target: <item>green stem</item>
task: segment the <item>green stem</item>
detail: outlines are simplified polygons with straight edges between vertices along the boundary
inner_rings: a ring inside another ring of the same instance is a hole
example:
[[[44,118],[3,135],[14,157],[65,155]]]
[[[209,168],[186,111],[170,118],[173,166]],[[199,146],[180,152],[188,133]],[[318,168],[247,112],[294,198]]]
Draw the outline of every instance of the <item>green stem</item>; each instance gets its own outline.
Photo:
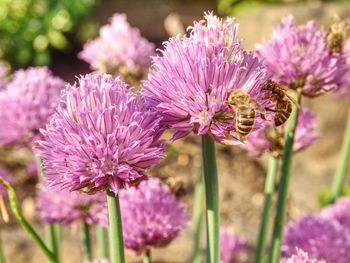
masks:
[[[103,259],[108,258],[108,247],[107,249],[108,244],[106,239],[107,235],[107,229],[101,226],[97,226],[97,236],[98,254],[99,258]]]
[[[0,234],[0,263],[5,263],[5,260],[3,250],[2,240],[1,233]]]
[[[193,215],[192,221],[194,228],[194,251],[192,263],[200,263],[201,261],[201,253],[200,249],[201,233],[202,218],[203,208],[202,204],[203,200],[204,185],[203,184],[203,165],[201,165],[200,170],[198,175],[198,179],[195,186],[194,194]]]
[[[269,263],[275,263],[279,262],[281,241],[283,230],[287,198],[289,181],[290,179],[290,173],[292,160],[294,137],[294,135],[299,113],[299,108],[294,106],[294,108],[291,114],[290,119],[288,122],[287,129],[285,135],[285,141],[284,150],[282,158],[281,177],[279,188],[276,213],[274,225]],[[301,96],[298,92],[296,100],[300,106]]]
[[[152,263],[151,256],[151,250],[149,249],[147,249],[145,254],[144,255],[143,259],[143,263]]]
[[[349,110],[348,117],[342,145],[339,163],[336,171],[331,190],[331,195],[329,203],[334,203],[339,196],[341,195],[345,181],[348,171],[349,160],[350,154],[350,108]]]
[[[48,224],[44,226],[45,236],[45,240],[49,247],[53,252],[55,256],[56,261],[59,262],[59,243],[60,237],[59,239],[60,226],[57,224]],[[43,173],[43,166],[42,159],[40,156],[36,156],[36,162],[38,174],[39,181],[43,183],[44,178]]]
[[[268,166],[267,177],[265,183],[264,196],[265,196],[263,209],[261,217],[260,228],[257,244],[257,248],[256,252],[255,263],[259,263],[263,262],[264,254],[265,250],[266,232],[267,232],[270,215],[270,212],[275,183],[276,175],[278,171],[278,165],[279,159],[271,155],[269,158],[269,162]]]
[[[207,229],[207,263],[219,263],[219,228],[220,224],[219,211],[219,202],[218,183],[216,162],[215,149],[215,145],[213,140],[207,135],[202,136],[202,149],[203,169],[205,189]]]
[[[14,215],[18,221],[27,232],[33,240],[47,257],[51,261],[49,262],[58,263],[56,258],[55,256],[49,249],[45,244],[37,233],[24,217],[21,212],[16,195],[14,190],[7,181],[3,180],[0,176],[0,184],[4,186],[6,188],[8,195],[10,206],[12,211]]]
[[[84,222],[83,223],[82,239],[83,247],[83,256],[84,260],[89,261],[92,259],[91,247],[90,232],[90,228],[88,224]]]
[[[122,226],[120,210],[119,201],[119,197],[113,193],[109,191],[107,191],[108,214],[109,216],[109,243],[110,259],[110,263],[125,263],[124,250],[124,244],[123,239]]]
[[[48,245],[48,246],[53,253],[57,262],[59,262],[59,257],[60,251],[59,253],[60,237],[60,228],[59,224],[48,224],[50,225],[45,225],[45,238]]]

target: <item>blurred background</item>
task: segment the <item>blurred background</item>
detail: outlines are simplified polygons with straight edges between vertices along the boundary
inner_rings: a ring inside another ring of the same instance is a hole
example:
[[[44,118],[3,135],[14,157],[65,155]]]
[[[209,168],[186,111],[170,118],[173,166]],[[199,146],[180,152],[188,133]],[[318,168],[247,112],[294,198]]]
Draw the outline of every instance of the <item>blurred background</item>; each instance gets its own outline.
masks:
[[[143,36],[147,38],[161,48],[163,43],[169,36],[180,33],[195,20],[201,19],[205,11],[211,10],[222,16],[236,16],[240,24],[239,34],[247,49],[254,49],[255,44],[261,41],[263,37],[269,37],[273,25],[277,24],[284,15],[293,14],[299,23],[314,19],[326,26],[330,23],[333,15],[337,14],[343,18],[350,18],[350,1],[315,1],[270,0],[262,1],[228,0],[117,0],[0,0],[0,61],[6,64],[10,70],[37,65],[49,65],[55,74],[70,82],[74,81],[76,75],[90,72],[88,65],[76,57],[86,40],[97,37],[100,26],[104,25],[114,13],[127,13],[129,24],[139,28]],[[310,149],[297,155],[293,165],[290,196],[288,203],[288,219],[296,218],[308,212],[318,210],[320,206],[319,198],[322,191],[328,189],[336,166],[349,104],[347,100],[334,100],[327,95],[311,101],[305,101],[318,116],[318,127],[321,137]],[[263,158],[252,158],[237,147],[218,146],[218,163],[219,171],[222,225],[230,227],[237,233],[246,237],[250,246],[254,248],[263,199],[263,191],[267,160]],[[194,137],[189,136],[169,146],[167,158],[150,172],[162,176],[180,176],[184,182],[187,193],[184,199],[191,210],[194,183],[197,177],[200,159],[199,141]],[[36,216],[34,198],[36,177],[27,175],[36,171],[22,163],[30,163],[25,152],[16,151],[16,158],[12,158],[4,149],[0,149],[0,163],[5,164],[15,175],[15,188],[20,198],[25,215],[40,229],[40,223]],[[10,263],[39,263],[47,261],[13,218],[8,224],[1,223],[6,257],[11,259]],[[190,262],[192,247],[192,228],[188,227],[169,247],[154,252],[154,262]],[[65,240],[62,254],[64,263],[82,262],[80,250],[79,231],[73,228],[65,230]],[[130,254],[126,262],[140,262],[141,259]]]

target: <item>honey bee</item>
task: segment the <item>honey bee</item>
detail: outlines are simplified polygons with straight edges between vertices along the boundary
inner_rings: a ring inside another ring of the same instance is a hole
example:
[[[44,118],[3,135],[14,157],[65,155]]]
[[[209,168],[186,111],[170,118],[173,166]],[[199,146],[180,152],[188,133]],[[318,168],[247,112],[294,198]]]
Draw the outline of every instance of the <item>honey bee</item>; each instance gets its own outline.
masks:
[[[279,126],[285,123],[288,119],[292,111],[292,103],[298,106],[297,102],[291,97],[287,94],[287,89],[284,87],[270,80],[268,80],[264,85],[261,90],[267,90],[271,92],[269,96],[270,99],[275,102],[275,109],[272,109],[266,108],[266,110],[275,112],[274,121],[275,126]]]
[[[228,101],[229,105],[235,111],[234,119],[236,131],[238,136],[241,141],[245,141],[245,140],[248,135],[252,130],[255,122],[257,112],[260,112],[264,119],[265,109],[258,104],[255,100],[251,98],[249,94],[245,91],[241,90],[235,90],[229,94]]]
[[[333,19],[334,21],[329,27],[327,35],[327,45],[329,49],[332,53],[340,53],[342,50],[346,39],[347,31],[349,27],[349,21],[347,20],[342,20],[337,16]]]
[[[171,176],[163,178],[165,177],[160,178],[162,182],[164,182],[170,189],[173,194],[178,198],[180,198],[186,195],[187,191],[186,192],[185,186],[182,180],[178,177]]]

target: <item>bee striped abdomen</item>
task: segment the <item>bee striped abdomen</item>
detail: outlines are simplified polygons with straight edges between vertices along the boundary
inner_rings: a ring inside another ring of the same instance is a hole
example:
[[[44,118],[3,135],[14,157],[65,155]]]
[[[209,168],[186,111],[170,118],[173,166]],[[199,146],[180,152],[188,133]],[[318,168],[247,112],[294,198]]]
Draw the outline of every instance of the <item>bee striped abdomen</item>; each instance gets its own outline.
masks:
[[[251,131],[253,127],[255,120],[255,110],[251,108],[242,106],[237,109],[236,116],[236,130],[238,134],[242,137],[244,137],[248,135]]]
[[[275,126],[279,126],[285,123],[288,119],[291,113],[292,109],[292,103],[289,101],[285,100],[281,100],[276,103],[276,113],[274,118]]]

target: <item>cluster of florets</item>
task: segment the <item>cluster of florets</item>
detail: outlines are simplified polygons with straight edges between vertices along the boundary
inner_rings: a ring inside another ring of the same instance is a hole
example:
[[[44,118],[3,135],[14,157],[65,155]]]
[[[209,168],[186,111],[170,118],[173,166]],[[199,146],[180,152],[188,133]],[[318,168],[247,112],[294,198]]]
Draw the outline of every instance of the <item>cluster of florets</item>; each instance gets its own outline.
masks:
[[[150,64],[152,55],[154,55],[155,49],[154,45],[140,35],[140,31],[136,28],[132,28],[127,22],[127,18],[125,14],[115,14],[110,20],[110,24],[103,26],[100,30],[100,36],[96,39],[91,41],[84,45],[84,49],[79,53],[79,57],[90,64],[92,69],[99,71],[101,73],[120,74],[125,78],[129,74],[136,76],[142,77],[142,74],[146,71]]]
[[[293,255],[289,258],[285,258],[281,260],[281,263],[326,263],[326,261],[322,260],[320,260],[310,257],[309,254],[302,250],[297,248],[296,250],[296,254]]]
[[[39,67],[37,68],[31,68],[24,70],[19,70],[14,73],[12,79],[0,93],[0,121],[1,125],[0,134],[0,145],[7,145],[23,143],[30,143],[35,136],[39,134],[39,129],[44,127],[59,101],[61,91],[65,84],[62,79],[53,76],[51,71],[45,67]]]
[[[322,217],[318,215],[309,215],[287,225],[284,235],[282,250],[283,257],[289,257],[296,253],[298,248],[308,253],[310,257],[316,258],[316,259],[334,263],[347,263],[350,257],[350,231],[335,220]]]
[[[254,53],[245,51],[237,37],[238,24],[233,18],[222,20],[210,13],[205,15],[205,20],[196,23],[188,29],[188,36],[170,38],[165,44],[161,54],[154,58],[154,62],[147,79],[143,84],[143,94],[147,99],[150,107],[155,108],[162,117],[162,122],[165,127],[176,131],[173,137],[174,140],[193,132],[198,135],[203,135],[207,134],[220,143],[232,144],[245,140],[246,134],[241,134],[236,125],[235,116],[245,113],[249,109],[252,117],[251,130],[257,130],[264,121],[259,112],[262,109],[270,106],[271,102],[261,90],[262,85],[267,81],[269,77],[263,64]]]
[[[248,252],[247,241],[242,237],[238,236],[231,231],[227,229],[221,229],[220,232],[220,261],[223,263],[227,263],[238,262],[243,260],[247,258]]]
[[[72,190],[80,190],[91,194],[99,191],[110,190],[116,193],[120,190],[136,184],[145,177],[145,169],[159,162],[163,157],[163,143],[159,138],[161,134],[161,128],[159,124],[159,118],[150,110],[146,109],[144,101],[131,92],[125,83],[108,75],[89,74],[79,78],[78,83],[66,86],[60,103],[46,128],[42,133],[44,140],[37,142],[37,151],[43,159],[46,180],[49,185]]]
[[[316,96],[329,91],[334,91],[340,88],[344,83],[344,76],[348,73],[350,68],[347,62],[347,54],[341,50],[336,51],[329,44],[330,37],[323,28],[318,28],[315,21],[310,21],[305,25],[297,26],[293,16],[288,16],[283,18],[281,24],[274,28],[271,40],[265,41],[257,47],[258,54],[264,59],[266,66],[276,82],[287,86],[292,89],[300,90],[304,96]]]
[[[186,226],[189,218],[187,210],[184,204],[177,199],[168,186],[163,184],[158,178],[151,178],[143,181],[136,187],[131,188],[126,191],[120,191],[120,202],[125,246],[138,254],[144,252],[148,249],[154,247],[162,247],[168,245],[174,238],[178,236],[180,230]]]
[[[284,142],[285,124],[277,128],[271,120],[270,122],[266,122],[263,128],[257,131],[251,133],[251,135],[247,139],[247,143],[241,145],[241,148],[247,150],[250,155],[257,157],[262,155],[266,151],[273,155],[273,156],[278,157],[282,155],[284,147]],[[316,115],[309,110],[308,108],[304,107],[299,115],[295,132],[294,139],[293,151],[298,152],[303,150],[307,148],[315,142],[319,136],[316,127]]]
[[[93,195],[89,195],[77,192],[71,192],[65,189],[49,189],[47,186],[43,185],[38,189],[37,196],[37,207],[41,220],[46,224],[60,223],[65,225],[69,225],[73,223],[79,223],[84,222],[88,224],[96,224],[108,227],[107,207],[106,198],[106,194],[102,193],[98,193]]]

